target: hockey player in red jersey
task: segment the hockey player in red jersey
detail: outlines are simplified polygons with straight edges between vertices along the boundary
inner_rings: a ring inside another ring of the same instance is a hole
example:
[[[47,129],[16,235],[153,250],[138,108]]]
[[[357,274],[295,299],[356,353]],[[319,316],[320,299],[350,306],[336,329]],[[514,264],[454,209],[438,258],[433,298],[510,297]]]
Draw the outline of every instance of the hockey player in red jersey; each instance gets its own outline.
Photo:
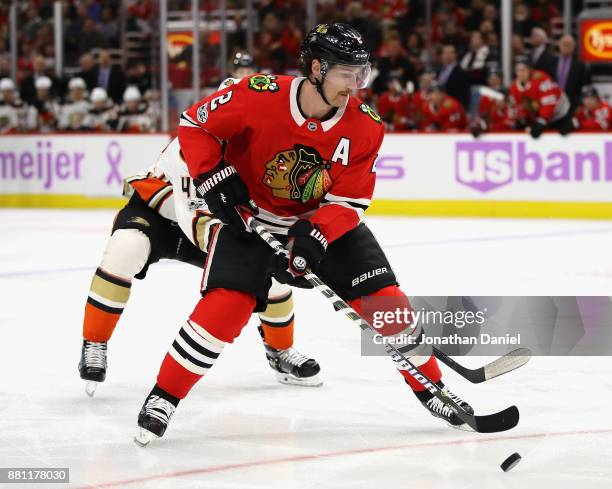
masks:
[[[155,386],[145,400],[138,417],[139,430],[135,440],[142,445],[163,434],[179,402],[215,362],[227,344],[235,340],[253,312],[264,308],[272,272],[280,267],[277,255],[245,223],[246,212],[285,242],[291,256],[280,266],[289,276],[300,277],[310,268],[357,310],[362,310],[362,297],[387,296],[410,306],[379,244],[361,219],[370,202],[375,187],[375,162],[385,131],[380,117],[367,106],[351,96],[351,91],[366,86],[370,74],[369,53],[359,32],[346,24],[322,24],[310,31],[302,45],[300,62],[305,78],[256,74],[200,101],[182,114],[179,129],[179,143],[199,195],[221,224],[212,225],[202,283],[202,296],[176,340],[186,331],[191,341],[191,351],[181,353],[171,346],[162,363]],[[419,342],[403,350],[422,371],[468,412],[474,411],[441,383],[441,373],[430,346]],[[404,369],[399,371],[429,412],[456,426],[463,424],[455,409],[435,397]]]
[[[444,132],[455,132],[464,130],[467,124],[467,118],[464,110],[458,100],[446,94],[442,88],[435,82],[429,89],[429,93],[422,109],[423,113],[422,130],[429,132],[443,131]]]
[[[395,76],[390,76],[387,85],[388,90],[382,93],[379,97],[377,103],[378,112],[385,124],[388,131],[396,131],[409,129],[410,118],[409,107],[410,97],[402,88],[399,77]]]
[[[532,69],[529,58],[525,56],[518,56],[515,64],[516,77],[510,88],[511,101],[515,106],[519,126],[528,127],[530,135],[534,138],[539,138],[545,129],[550,128],[558,131],[564,135],[572,131],[574,127],[570,111],[570,103],[566,95],[559,87],[545,72]]]
[[[147,172],[126,179],[124,193],[130,200],[115,218],[111,235],[107,243],[102,260],[93,277],[85,307],[81,356],[78,368],[80,377],[86,381],[86,393],[93,397],[98,384],[106,379],[108,344],[127,304],[134,279],[144,280],[150,265],[162,259],[172,259],[203,267],[206,259],[207,233],[206,229],[211,220],[210,214],[206,208],[194,208],[193,199],[195,191],[176,138],[165,148],[157,162]],[[310,358],[294,348],[294,320],[292,288],[275,280],[268,293],[267,308],[259,313],[260,324],[258,329],[262,337],[268,361],[280,383],[307,386],[321,386],[319,363],[314,358]],[[239,79],[229,78],[222,83],[220,88],[236,83]]]
[[[588,85],[583,88],[582,93],[582,104],[577,110],[575,116],[578,126],[581,131],[609,131],[612,127],[612,107],[607,103],[601,99],[597,90],[594,86]]]

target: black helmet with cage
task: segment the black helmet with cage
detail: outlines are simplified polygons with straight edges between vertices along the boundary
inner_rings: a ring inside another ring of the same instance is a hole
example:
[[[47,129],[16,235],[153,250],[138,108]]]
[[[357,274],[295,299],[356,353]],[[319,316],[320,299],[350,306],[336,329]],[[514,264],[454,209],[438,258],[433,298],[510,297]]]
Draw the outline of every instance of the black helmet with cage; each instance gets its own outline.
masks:
[[[319,24],[309,32],[301,45],[299,65],[304,75],[316,86],[319,93],[325,102],[330,105],[323,92],[322,85],[327,78],[332,82],[337,81],[352,89],[358,89],[367,87],[371,71],[370,60],[370,52],[361,34],[348,24],[338,23]],[[313,78],[311,68],[313,59],[318,59],[321,64],[321,79]]]

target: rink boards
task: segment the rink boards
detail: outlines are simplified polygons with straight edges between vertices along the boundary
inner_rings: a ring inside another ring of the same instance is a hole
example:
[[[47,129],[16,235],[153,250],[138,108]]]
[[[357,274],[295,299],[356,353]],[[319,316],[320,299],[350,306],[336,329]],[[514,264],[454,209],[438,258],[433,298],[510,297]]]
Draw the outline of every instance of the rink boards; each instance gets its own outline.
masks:
[[[557,217],[566,218],[612,218],[612,133],[578,134],[565,137],[549,134],[536,141],[523,134],[491,134],[476,140],[468,134],[387,134],[376,163],[377,183],[374,201],[368,212],[372,214],[440,216]],[[121,206],[124,201],[121,196],[123,178],[145,171],[153,164],[170,138],[165,134],[141,135],[107,134],[0,136],[0,207],[64,207],[87,208]]]

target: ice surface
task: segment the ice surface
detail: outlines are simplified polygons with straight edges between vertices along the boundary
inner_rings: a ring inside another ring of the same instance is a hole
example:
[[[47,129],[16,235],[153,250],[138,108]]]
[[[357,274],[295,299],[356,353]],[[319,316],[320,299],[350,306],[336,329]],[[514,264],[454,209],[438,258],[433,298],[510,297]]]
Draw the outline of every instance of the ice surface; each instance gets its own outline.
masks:
[[[296,291],[296,347],[317,358],[322,367],[323,388],[294,387],[278,384],[268,366],[253,320],[233,346],[227,348],[209,374],[180,405],[165,437],[142,449],[133,444],[138,410],[153,384],[163,355],[198,298],[199,269],[168,261],[151,267],[146,281],[134,283],[130,302],[109,346],[109,373],[93,399],[87,397],[77,371],[81,342],[82,315],[89,284],[112,224],[112,211],[1,210],[0,221],[0,467],[70,467],[71,487],[188,488],[335,488],[442,488],[447,489],[612,488],[612,362],[610,358],[536,358],[518,371],[481,385],[472,385],[444,367],[446,384],[472,402],[478,413],[494,412],[516,402],[522,412],[519,427],[504,434],[482,435],[453,430],[425,413],[386,358],[361,358],[358,330],[314,291]],[[369,218],[369,222],[387,253],[405,291],[410,295],[612,295],[612,223],[603,221],[492,220]],[[524,459],[512,472],[503,473],[498,465],[516,450]],[[474,367],[483,361],[469,357],[461,361]]]

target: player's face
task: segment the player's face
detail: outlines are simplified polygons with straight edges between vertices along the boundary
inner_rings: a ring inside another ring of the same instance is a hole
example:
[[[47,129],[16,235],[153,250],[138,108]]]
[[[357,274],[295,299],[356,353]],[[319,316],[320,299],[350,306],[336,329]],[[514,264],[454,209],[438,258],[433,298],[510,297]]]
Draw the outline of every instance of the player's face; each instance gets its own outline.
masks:
[[[345,65],[331,65],[328,69],[326,75],[326,80],[328,80],[342,89],[346,89],[353,90],[365,88],[368,84],[371,71],[371,67],[369,63],[357,66]]]
[[[438,90],[434,90],[430,93],[429,98],[430,102],[436,105],[439,105],[442,101],[444,94],[442,91]]]
[[[140,101],[128,101],[130,102],[126,102],[126,108],[131,112],[135,112],[138,110],[140,103]]]
[[[42,100],[47,99],[49,94],[49,90],[47,89],[37,89],[37,97]]]
[[[588,96],[589,97],[584,97],[583,101],[584,105],[587,110],[592,110],[596,108],[597,104],[597,98]]]
[[[236,78],[241,79],[252,75],[256,73],[255,69],[250,67],[240,67],[236,69],[235,69],[233,73],[233,78]]]
[[[516,67],[516,75],[519,82],[523,83],[527,82],[529,78],[530,72],[529,68],[525,65],[519,63]]]
[[[79,88],[74,88],[70,90],[70,98],[74,101],[79,101],[83,99],[84,99],[85,94],[83,89]]]

